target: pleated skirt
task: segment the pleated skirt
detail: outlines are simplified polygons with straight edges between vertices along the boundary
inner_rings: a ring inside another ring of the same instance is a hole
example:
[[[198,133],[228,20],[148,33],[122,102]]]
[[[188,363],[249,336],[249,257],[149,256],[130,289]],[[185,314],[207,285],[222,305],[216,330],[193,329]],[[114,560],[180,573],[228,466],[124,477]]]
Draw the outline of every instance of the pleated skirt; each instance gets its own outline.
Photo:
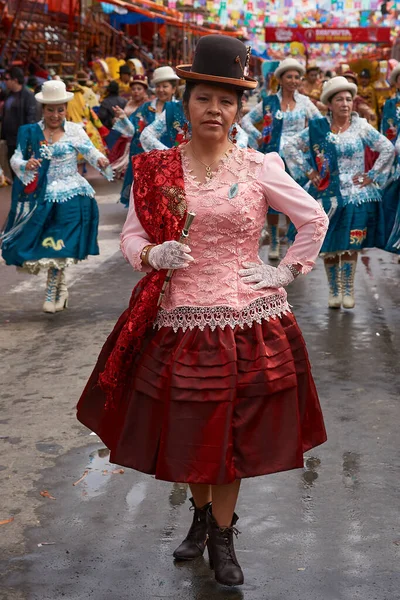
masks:
[[[122,404],[117,407],[104,409],[105,399],[97,381],[124,321],[123,315],[104,346],[95,369],[78,404],[78,419],[101,437],[111,451],[111,461],[152,475],[165,481],[211,484],[226,484],[240,479],[303,467],[303,452],[325,442],[326,434],[322,413],[304,341],[294,316],[290,313],[283,316],[240,328],[180,330],[165,327],[152,332],[135,364]]]

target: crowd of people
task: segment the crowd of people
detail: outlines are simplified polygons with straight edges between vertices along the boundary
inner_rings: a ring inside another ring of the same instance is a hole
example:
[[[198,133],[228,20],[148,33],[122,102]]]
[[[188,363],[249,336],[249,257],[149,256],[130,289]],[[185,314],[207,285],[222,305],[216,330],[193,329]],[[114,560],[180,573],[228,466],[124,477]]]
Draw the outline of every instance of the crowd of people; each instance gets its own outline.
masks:
[[[86,71],[81,70],[64,82],[53,71],[43,83],[27,78],[19,67],[11,67],[3,73],[1,138],[5,141],[14,184],[13,194],[14,202],[3,238],[3,256],[7,263],[32,272],[46,268],[49,274],[44,309],[52,312],[60,310],[60,281],[65,282],[65,266],[99,250],[93,240],[71,247],[60,210],[73,205],[68,196],[68,205],[61,190],[69,186],[68,177],[81,178],[75,190],[77,199],[87,193],[94,197],[84,177],[87,163],[93,162],[94,149],[89,156],[79,149],[78,139],[75,135],[73,164],[66,168],[66,156],[72,157],[67,141],[72,122],[83,137],[110,163],[107,177],[122,179],[120,202],[128,208],[134,175],[131,159],[143,153],[178,146],[191,138],[190,126],[184,106],[184,82],[170,65],[151,69],[151,81],[143,65],[137,58],[102,58],[95,53]],[[322,249],[329,286],[329,306],[351,308],[355,305],[354,277],[358,254],[363,248],[376,247],[399,253],[398,185],[399,173],[396,145],[400,120],[400,86],[399,67],[394,68],[387,83],[387,63],[381,63],[378,80],[372,85],[370,70],[363,68],[358,76],[345,65],[339,65],[338,74],[322,73],[317,64],[310,61],[306,67],[293,57],[281,61],[273,76],[255,90],[244,90],[240,111],[231,131],[231,139],[239,147],[250,147],[264,154],[277,152],[284,161],[287,172],[316,198],[330,218],[330,227]],[[52,227],[45,218],[41,234],[47,241],[47,245],[33,248],[39,241],[30,240],[28,253],[21,252],[21,240],[32,234],[32,212],[39,213],[40,202],[38,193],[26,193],[28,180],[40,177],[44,166],[50,167],[39,193],[54,185],[58,194],[52,196]],[[282,218],[270,205],[260,241],[269,244],[269,260],[278,260],[281,252],[280,243],[293,239],[296,230],[286,217],[287,230],[282,238]],[[59,104],[65,100],[65,110],[61,111],[68,125],[58,122],[60,142],[56,146],[57,135],[50,138],[49,106]],[[48,163],[42,159],[43,148],[33,151],[31,136],[25,136],[29,123],[32,131],[43,131],[36,143],[48,146]],[[65,154],[53,176],[55,160],[49,153],[57,148],[56,156]],[[55,95],[52,101],[44,104],[41,98],[52,90]],[[249,97],[258,95],[259,100],[249,109]],[[87,227],[81,222],[82,236],[88,236]],[[96,237],[96,228],[94,220],[90,235]],[[0,183],[8,182],[1,170]],[[53,236],[55,225],[59,230],[58,239]],[[21,192],[26,200],[21,211]]]
[[[139,64],[115,64],[119,76],[112,79],[80,72],[67,84],[56,77],[44,82],[34,95],[24,85],[24,73],[13,67],[3,75],[8,92],[4,100],[2,130],[14,176],[11,209],[1,237],[4,261],[30,273],[47,272],[44,312],[55,313],[68,307],[67,266],[100,252],[97,243],[98,211],[93,189],[83,175],[88,162],[108,179],[121,178],[121,202],[129,209],[121,238],[121,250],[133,269],[146,273],[134,290],[129,304],[106,343],[78,405],[78,419],[98,435],[112,451],[110,460],[169,481],[189,483],[192,494],[193,523],[183,543],[174,551],[175,560],[192,560],[203,555],[207,545],[216,580],[225,585],[241,585],[245,579],[234,550],[237,519],[235,508],[242,479],[303,466],[303,453],[327,440],[325,428],[303,338],[287,301],[285,286],[311,270],[320,254],[323,258],[329,286],[329,308],[355,308],[354,280],[358,254],[365,248],[378,248],[400,254],[400,173],[397,156],[400,152],[400,65],[393,68],[381,103],[365,69],[358,75],[342,65],[340,73],[323,77],[316,65],[303,66],[296,58],[285,58],[261,90],[249,74],[250,52],[240,40],[212,34],[200,39],[191,65],[156,67],[150,80]],[[284,221],[286,215],[288,250],[282,258],[279,225]],[[259,247],[268,237],[269,246],[269,265],[259,259]],[[106,73],[105,64],[92,62],[93,72]],[[245,111],[246,101],[255,93],[260,97]]]

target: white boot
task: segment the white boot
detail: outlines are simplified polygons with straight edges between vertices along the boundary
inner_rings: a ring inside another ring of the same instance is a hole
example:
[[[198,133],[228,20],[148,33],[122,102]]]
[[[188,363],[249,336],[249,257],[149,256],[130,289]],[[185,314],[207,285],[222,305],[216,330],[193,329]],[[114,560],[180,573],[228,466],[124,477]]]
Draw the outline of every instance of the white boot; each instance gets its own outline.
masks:
[[[331,263],[325,262],[325,268],[328,280],[329,290],[329,295],[328,304],[329,308],[340,308],[342,304],[342,288],[341,283],[339,263]]]
[[[45,301],[43,305],[43,311],[49,313],[56,313],[56,307],[55,303],[58,284],[60,275],[60,271],[55,268],[49,268],[48,271],[47,281],[46,294]]]
[[[280,255],[280,250],[279,229],[279,225],[272,225],[268,224],[269,242],[269,247],[268,258],[272,260],[278,260]]]
[[[68,307],[68,297],[69,295],[66,283],[65,271],[62,269],[60,272],[59,282],[58,284],[55,302],[55,311],[58,312]]]
[[[356,267],[356,260],[342,260],[341,267],[341,277],[343,293],[343,307],[348,309],[352,309],[355,305],[354,290],[354,283]]]

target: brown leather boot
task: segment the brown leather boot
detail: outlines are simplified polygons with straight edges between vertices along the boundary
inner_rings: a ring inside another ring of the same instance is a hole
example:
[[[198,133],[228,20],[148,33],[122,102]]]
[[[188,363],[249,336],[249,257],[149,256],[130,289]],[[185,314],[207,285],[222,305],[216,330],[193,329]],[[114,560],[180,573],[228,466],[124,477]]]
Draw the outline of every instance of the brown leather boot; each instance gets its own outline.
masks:
[[[207,543],[211,568],[215,570],[215,578],[218,583],[229,586],[236,586],[244,584],[244,578],[242,570],[239,564],[235,553],[233,541],[233,536],[237,536],[240,532],[235,527],[239,517],[234,513],[231,526],[227,528],[220,528],[213,516],[210,508],[207,513],[208,535],[208,541]]]
[[[189,498],[192,505],[190,510],[194,511],[193,522],[185,539],[174,552],[173,555],[176,560],[188,561],[193,560],[203,555],[207,541],[207,522],[206,517],[208,508],[211,506],[211,503],[206,504],[203,508],[197,508],[193,498]]]

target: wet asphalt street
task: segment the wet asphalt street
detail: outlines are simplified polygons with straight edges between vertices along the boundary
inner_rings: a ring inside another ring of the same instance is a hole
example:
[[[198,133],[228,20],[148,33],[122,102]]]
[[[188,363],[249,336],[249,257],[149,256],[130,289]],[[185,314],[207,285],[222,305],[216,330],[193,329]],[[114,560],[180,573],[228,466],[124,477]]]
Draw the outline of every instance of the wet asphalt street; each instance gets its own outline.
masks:
[[[183,565],[172,563],[172,552],[186,533],[191,517],[186,486],[156,481],[151,477],[112,465],[103,444],[75,420],[75,406],[105,338],[126,306],[137,277],[118,252],[118,236],[126,211],[116,203],[118,187],[97,181],[101,215],[100,240],[102,255],[70,269],[68,276],[71,283],[70,309],[54,316],[42,313],[44,279],[26,276],[0,264],[0,521],[15,519],[0,526],[0,600],[147,600],[169,598],[176,600],[400,600],[400,396],[399,391],[400,267],[395,257],[375,250],[364,253],[356,274],[357,305],[354,311],[330,311],[327,307],[327,288],[321,260],[311,274],[295,282],[290,289],[290,300],[306,339],[327,425],[329,442],[305,455],[305,469],[244,481],[237,509],[241,534],[236,544],[238,557],[245,574],[245,585],[234,590],[216,585],[206,559]],[[1,195],[0,214],[4,214],[8,194]]]

